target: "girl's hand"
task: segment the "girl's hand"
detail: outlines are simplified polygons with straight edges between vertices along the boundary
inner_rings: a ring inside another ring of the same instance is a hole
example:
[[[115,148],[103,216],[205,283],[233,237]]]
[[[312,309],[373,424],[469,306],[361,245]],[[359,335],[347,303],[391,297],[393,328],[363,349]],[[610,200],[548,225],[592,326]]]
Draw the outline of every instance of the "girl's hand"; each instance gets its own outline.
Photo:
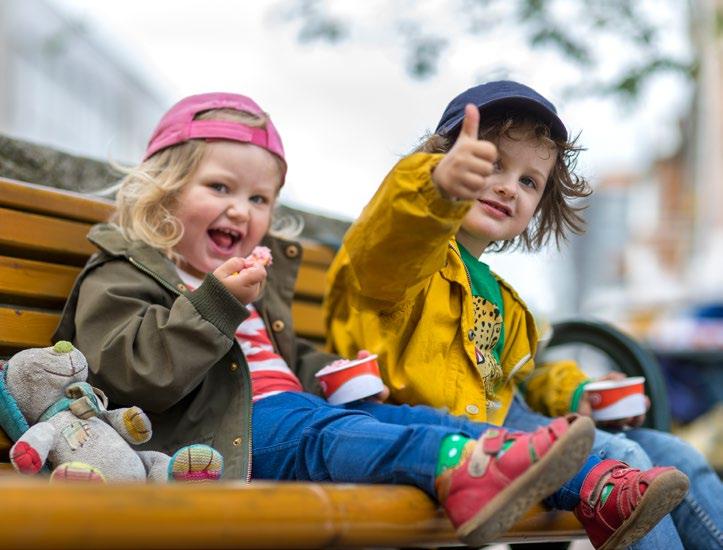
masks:
[[[265,279],[266,281],[267,273],[265,267],[259,263],[246,258],[235,257],[226,261],[212,273],[234,296],[240,302],[246,305],[253,302],[260,296]]]
[[[478,198],[486,183],[486,177],[493,173],[495,163],[497,159],[497,148],[493,143],[478,139],[480,116],[478,108],[471,104],[465,106],[465,114],[459,136],[451,149],[439,163],[432,173],[432,179],[444,197],[455,199],[464,199],[469,200]]]
[[[638,416],[608,421],[600,421],[596,424],[602,428],[613,430],[620,430],[627,427],[634,428],[642,426],[647,415],[643,414]],[[578,407],[577,412],[582,415],[591,416],[592,409],[589,397],[584,391]],[[621,380],[627,378],[626,374],[615,371],[607,374],[597,379],[597,381],[612,380]],[[646,410],[650,409],[650,401],[648,396],[644,396],[646,403]]]

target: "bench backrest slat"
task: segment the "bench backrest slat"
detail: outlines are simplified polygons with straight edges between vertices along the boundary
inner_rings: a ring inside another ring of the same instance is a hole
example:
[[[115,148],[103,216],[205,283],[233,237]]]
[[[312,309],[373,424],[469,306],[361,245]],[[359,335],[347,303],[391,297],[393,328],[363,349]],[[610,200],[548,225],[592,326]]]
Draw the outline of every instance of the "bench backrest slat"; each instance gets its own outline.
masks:
[[[0,178],[0,206],[5,206],[11,209],[50,215],[57,218],[62,218],[90,223],[97,223],[107,220],[113,211],[113,202],[100,198],[92,198],[81,194],[13,180],[5,178]]]
[[[22,304],[52,307],[61,307],[67,296],[78,273],[81,268],[74,266],[68,266],[4,256],[0,256],[0,302],[11,304]]]
[[[90,227],[89,223],[54,218],[47,215],[42,215],[4,208],[0,208],[0,251],[4,254],[8,251],[20,257],[25,257],[43,260],[50,260],[78,265],[82,265],[90,254],[94,251],[93,245],[85,238]]]

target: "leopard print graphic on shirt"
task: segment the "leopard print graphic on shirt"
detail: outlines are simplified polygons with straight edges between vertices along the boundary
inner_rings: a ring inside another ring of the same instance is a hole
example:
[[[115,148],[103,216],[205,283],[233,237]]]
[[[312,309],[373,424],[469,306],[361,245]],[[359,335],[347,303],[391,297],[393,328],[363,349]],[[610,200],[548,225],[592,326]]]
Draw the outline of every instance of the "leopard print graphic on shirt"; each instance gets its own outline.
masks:
[[[501,366],[492,352],[499,340],[501,332],[503,319],[499,308],[492,302],[480,296],[473,296],[474,314],[474,342],[477,354],[477,367],[483,379],[489,408],[496,408],[498,404],[495,394],[495,389],[502,380],[503,374]]]

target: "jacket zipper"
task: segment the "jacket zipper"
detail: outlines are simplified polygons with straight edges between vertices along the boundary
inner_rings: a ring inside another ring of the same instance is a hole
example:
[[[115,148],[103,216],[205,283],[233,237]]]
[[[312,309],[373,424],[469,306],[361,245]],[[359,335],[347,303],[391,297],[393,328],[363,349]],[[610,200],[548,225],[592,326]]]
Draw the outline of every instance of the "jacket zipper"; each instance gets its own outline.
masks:
[[[247,453],[248,458],[246,472],[246,482],[250,483],[251,478],[252,460],[252,424],[253,404],[251,392],[251,382],[247,364],[244,356],[244,362],[247,366],[244,374],[246,378],[246,403],[248,403],[248,419],[246,425],[246,430],[248,442]],[[129,262],[141,271],[150,276],[164,287],[179,297],[182,293],[176,287],[169,283],[162,277],[155,272],[139,262],[129,255],[128,258]]]
[[[132,257],[128,256],[128,259],[130,263],[140,270],[153,278],[158,282],[165,288],[169,290],[173,293],[180,296],[182,294],[176,287],[169,283],[163,278],[152,270],[148,268],[144,265],[139,262]]]
[[[244,360],[246,367],[244,376],[246,377],[246,382],[245,386],[247,399],[245,401],[248,405],[248,412],[246,426],[246,430],[248,443],[247,450],[247,459],[246,482],[250,483],[252,475],[252,429],[253,407],[252,384],[248,364],[244,355]]]

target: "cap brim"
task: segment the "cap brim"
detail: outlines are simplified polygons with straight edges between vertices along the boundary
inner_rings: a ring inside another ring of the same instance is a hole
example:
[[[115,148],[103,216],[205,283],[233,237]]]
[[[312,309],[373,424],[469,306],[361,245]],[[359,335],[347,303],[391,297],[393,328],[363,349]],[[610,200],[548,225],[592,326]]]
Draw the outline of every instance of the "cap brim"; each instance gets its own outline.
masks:
[[[498,108],[504,106],[518,110],[525,110],[534,114],[550,125],[552,138],[567,140],[567,130],[559,117],[555,114],[546,106],[528,97],[520,96],[507,96],[502,98],[492,99],[483,103],[478,106],[481,116],[481,122],[484,122],[485,113]],[[460,129],[464,116],[464,108],[458,115],[449,121],[442,127],[437,129],[437,134],[446,136],[456,134]]]

